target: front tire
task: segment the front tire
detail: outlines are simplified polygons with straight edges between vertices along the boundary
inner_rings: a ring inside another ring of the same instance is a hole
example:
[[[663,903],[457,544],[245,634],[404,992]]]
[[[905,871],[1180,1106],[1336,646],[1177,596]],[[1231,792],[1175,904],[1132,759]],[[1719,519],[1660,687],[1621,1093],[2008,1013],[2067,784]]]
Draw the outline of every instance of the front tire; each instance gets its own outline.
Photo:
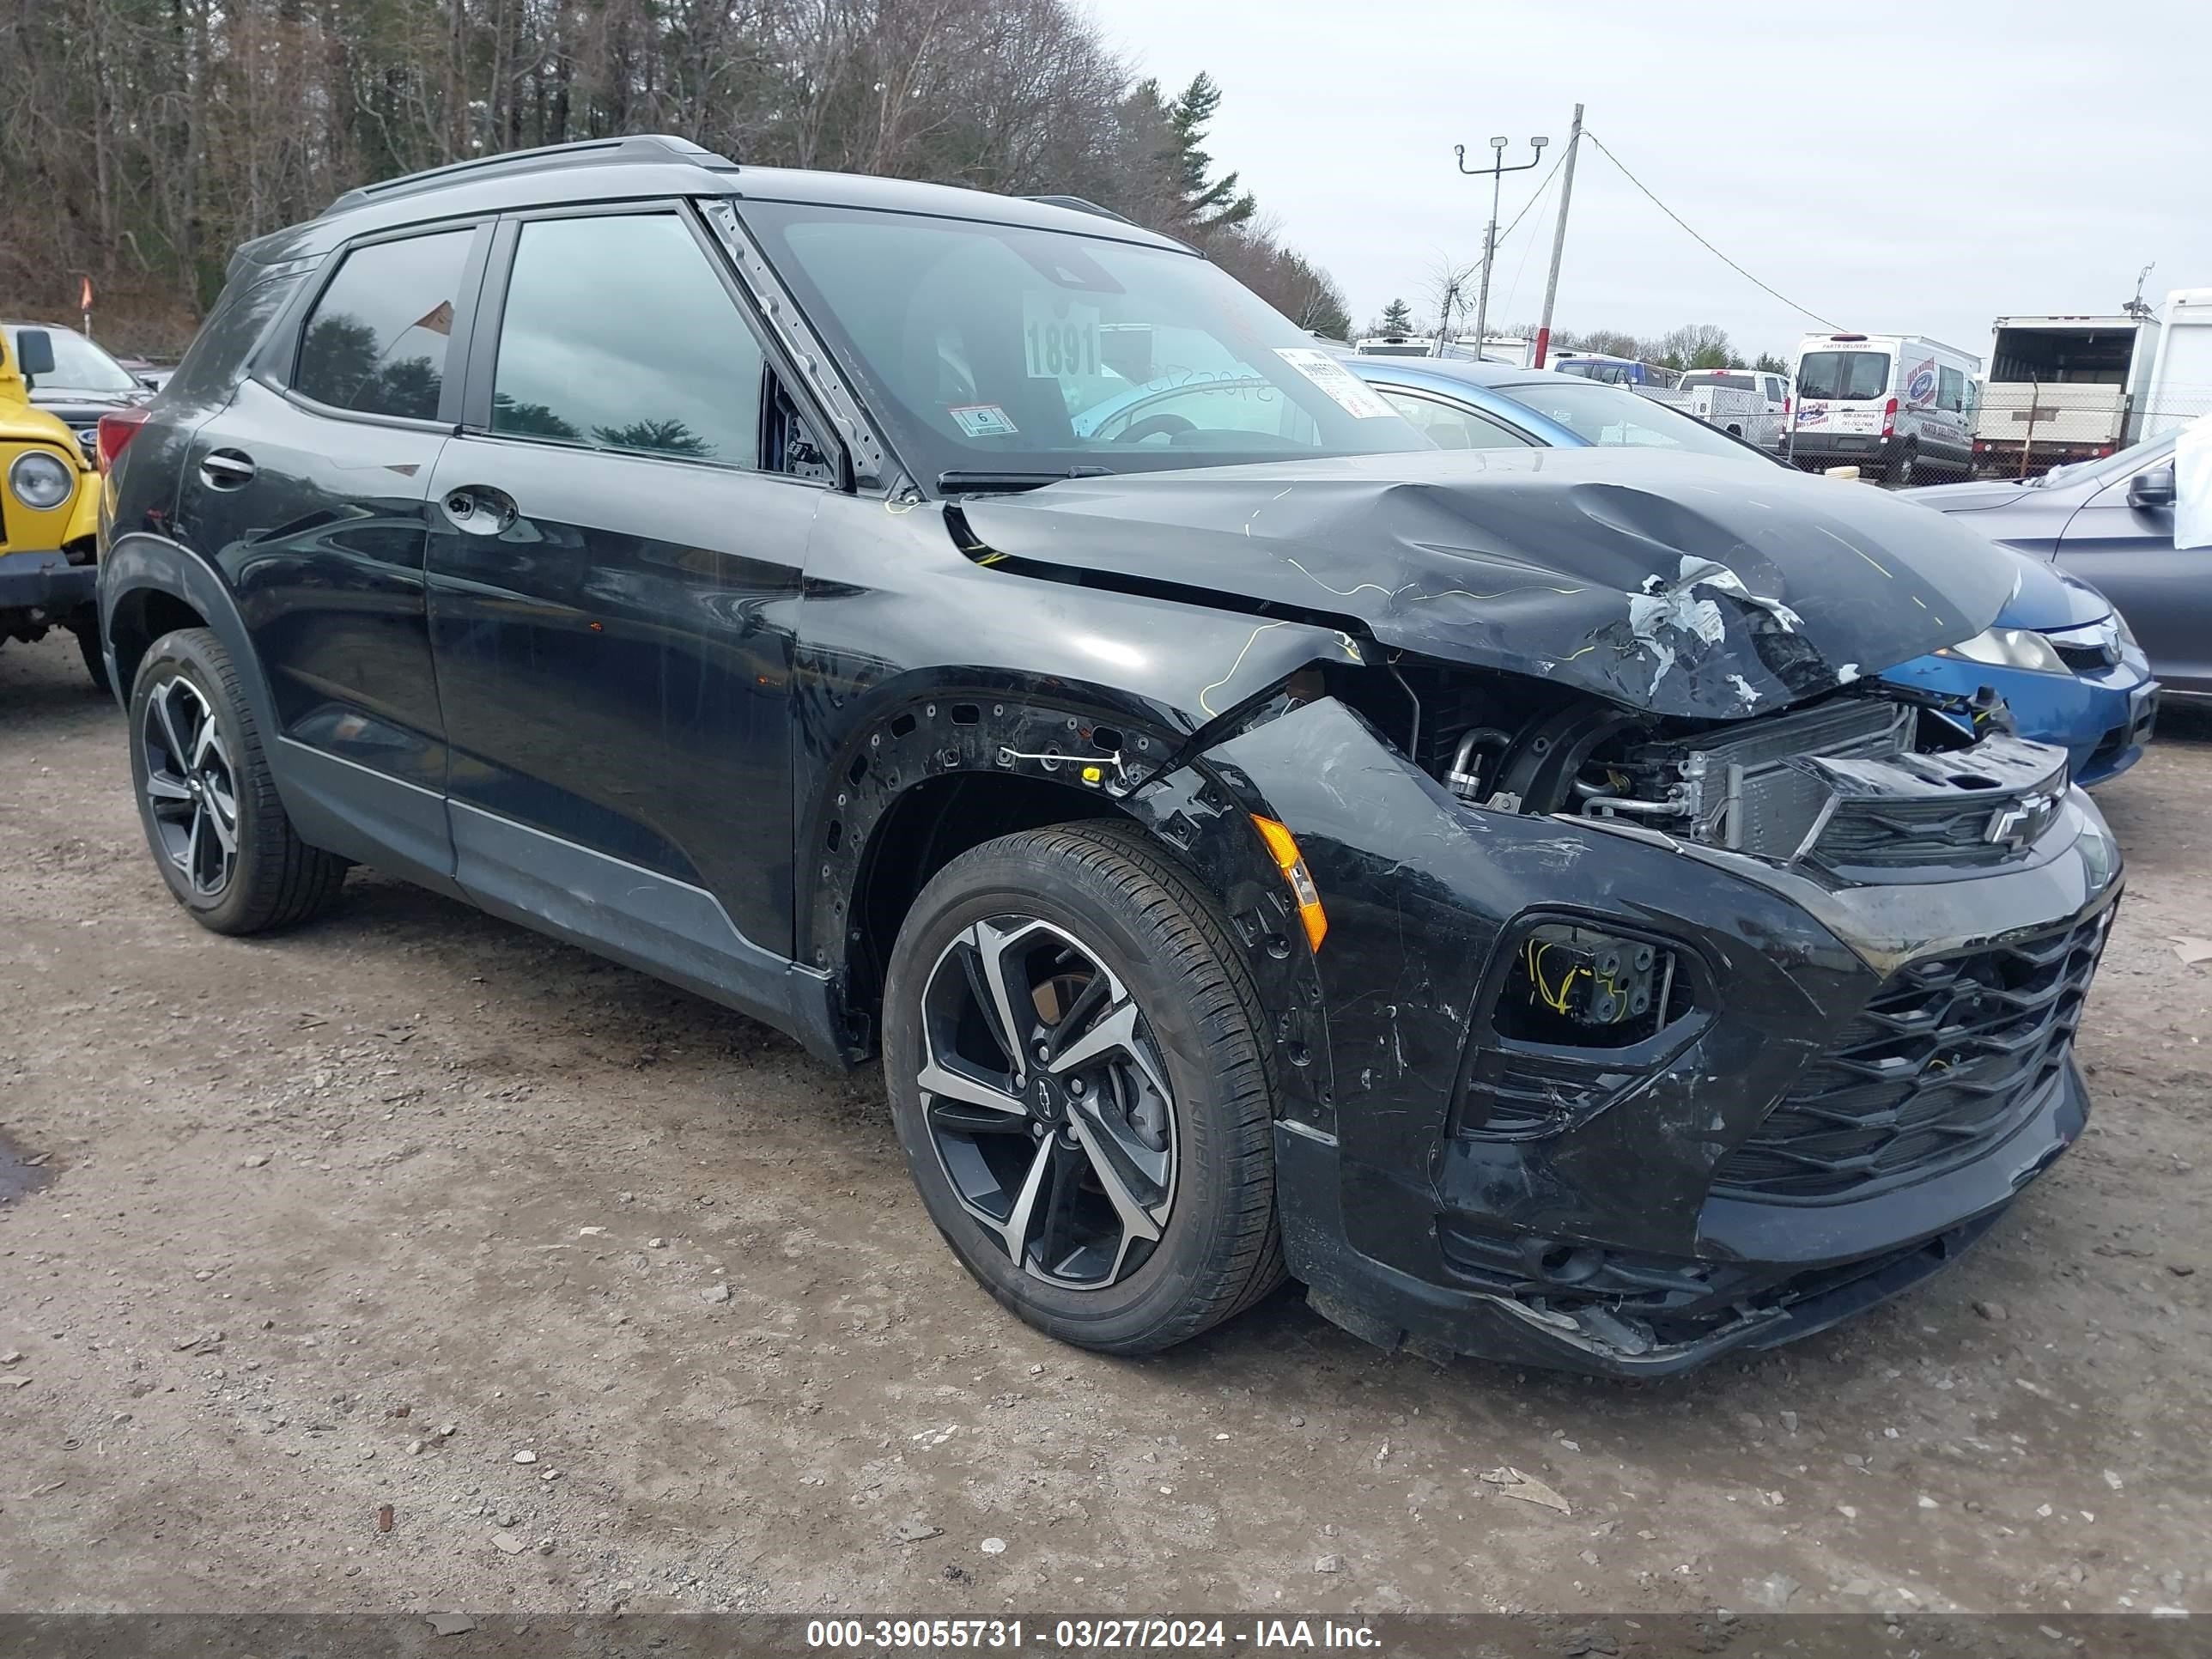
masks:
[[[266,763],[260,735],[228,653],[211,629],[181,629],[161,637],[148,651],[135,677],[130,706],[131,755],[142,823],[158,868],[173,895],[201,925],[221,934],[246,935],[297,924],[325,908],[343,882],[345,862],[301,842],[290,825]]]
[[[1273,1178],[1273,1102],[1256,994],[1230,933],[1205,895],[1140,831],[1105,822],[1024,832],[984,844],[951,861],[915,900],[890,957],[884,1008],[886,1082],[901,1141],[926,1207],[963,1264],[1006,1308],[1041,1331],[1078,1346],[1114,1353],[1152,1352],[1190,1338],[1249,1306],[1284,1277]]]

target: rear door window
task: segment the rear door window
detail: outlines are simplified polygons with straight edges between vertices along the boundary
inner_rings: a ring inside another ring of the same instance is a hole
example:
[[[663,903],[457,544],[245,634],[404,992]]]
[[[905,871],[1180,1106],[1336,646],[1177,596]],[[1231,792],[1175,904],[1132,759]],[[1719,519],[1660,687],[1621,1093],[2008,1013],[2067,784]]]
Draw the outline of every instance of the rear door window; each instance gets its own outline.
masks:
[[[459,288],[475,231],[464,229],[367,245],[350,251],[313,307],[301,341],[293,388],[301,395],[331,408],[357,413],[434,421],[438,415]]]
[[[543,219],[521,225],[501,322],[489,424],[493,433],[750,468],[758,467],[764,354],[750,325],[688,228],[672,213]]]
[[[1384,387],[1382,393],[1393,408],[1439,448],[1455,450],[1535,447],[1534,440],[1498,421],[1461,404],[1394,387]]]
[[[1798,374],[1798,394],[1804,398],[1826,400],[1867,400],[1887,396],[1892,361],[1887,352],[1858,350],[1823,350],[1807,353],[1800,362]]]

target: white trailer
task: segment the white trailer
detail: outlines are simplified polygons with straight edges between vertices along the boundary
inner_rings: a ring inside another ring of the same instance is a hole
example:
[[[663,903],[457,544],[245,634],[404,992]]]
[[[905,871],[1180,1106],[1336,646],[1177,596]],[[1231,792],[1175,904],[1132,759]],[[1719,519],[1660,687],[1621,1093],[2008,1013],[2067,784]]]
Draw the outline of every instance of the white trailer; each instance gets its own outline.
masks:
[[[2163,319],[2147,386],[2139,407],[2137,440],[2159,437],[2212,411],[2212,287],[2173,290],[2166,295]]]
[[[1638,384],[1632,388],[1640,395],[1678,410],[1721,430],[1763,447],[1771,447],[1777,440],[1778,422],[1768,415],[1766,400],[1760,392],[1709,383],[1665,387]]]
[[[1988,374],[1973,426],[1976,471],[1987,475],[2011,477],[2039,474],[2054,465],[2100,458],[2136,441],[2160,333],[2159,324],[2147,318],[2119,314],[2097,316],[2057,315],[2002,317],[1995,320]]]

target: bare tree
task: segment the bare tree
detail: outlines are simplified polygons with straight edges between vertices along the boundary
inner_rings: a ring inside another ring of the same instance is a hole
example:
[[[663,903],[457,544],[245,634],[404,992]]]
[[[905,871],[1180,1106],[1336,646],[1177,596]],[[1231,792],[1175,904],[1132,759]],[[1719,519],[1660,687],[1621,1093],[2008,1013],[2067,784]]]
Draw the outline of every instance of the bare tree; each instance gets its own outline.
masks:
[[[97,278],[101,325],[112,342],[175,347],[212,296],[237,244],[305,217],[354,185],[456,159],[627,132],[668,130],[753,162],[866,171],[1004,191],[1079,194],[1200,245],[1304,325],[1340,331],[1342,299],[1326,273],[1289,250],[1201,145],[1221,89],[1203,76],[1175,98],[1136,81],[1075,0],[73,0],[63,5],[18,0],[0,9],[0,310],[54,315],[74,301],[79,271]]]

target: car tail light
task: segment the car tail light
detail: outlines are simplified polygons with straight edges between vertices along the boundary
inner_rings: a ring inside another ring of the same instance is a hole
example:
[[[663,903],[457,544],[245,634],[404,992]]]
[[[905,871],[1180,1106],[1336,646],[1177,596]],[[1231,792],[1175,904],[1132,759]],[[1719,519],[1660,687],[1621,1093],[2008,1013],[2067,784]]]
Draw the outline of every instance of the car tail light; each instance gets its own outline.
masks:
[[[1899,399],[1892,396],[1886,404],[1881,435],[1886,438],[1893,435],[1895,421],[1899,407]]]
[[[104,475],[111,471],[117,459],[149,419],[150,411],[142,405],[101,415],[97,422],[96,461],[98,471]]]

